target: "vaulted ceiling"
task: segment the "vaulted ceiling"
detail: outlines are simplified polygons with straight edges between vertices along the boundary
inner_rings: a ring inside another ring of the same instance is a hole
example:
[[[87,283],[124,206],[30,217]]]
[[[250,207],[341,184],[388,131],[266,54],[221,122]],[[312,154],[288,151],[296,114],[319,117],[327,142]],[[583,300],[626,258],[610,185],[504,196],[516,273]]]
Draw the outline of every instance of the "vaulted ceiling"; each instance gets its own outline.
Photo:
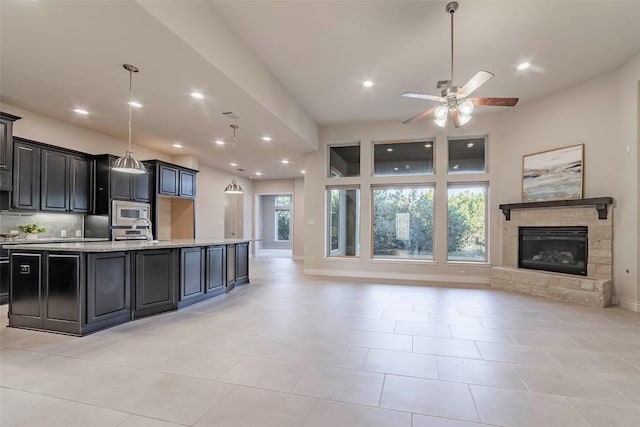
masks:
[[[3,0],[0,4],[0,94],[2,102],[126,140],[126,103],[128,92],[128,75],[121,64],[132,63],[142,70],[134,77],[134,98],[145,106],[134,112],[134,142],[169,153],[194,154],[204,163],[230,171],[230,144],[222,146],[213,143],[219,137],[231,143],[230,123],[238,123],[237,159],[246,177],[260,170],[264,179],[299,176],[304,153],[318,148],[318,126],[375,121],[401,121],[431,106],[425,101],[401,98],[401,92],[410,91],[437,94],[436,81],[449,78],[449,18],[441,1],[174,1],[27,1]],[[639,1],[478,1],[461,1],[455,20],[455,81],[461,84],[481,68],[497,75],[477,92],[477,96],[515,96],[523,104],[619,67],[640,52]],[[91,113],[81,118],[71,111],[80,106]],[[199,102],[188,95],[193,91],[201,91],[206,98]],[[518,62],[532,62],[528,71],[515,70]],[[240,117],[233,121],[221,114],[230,111]],[[373,80],[373,88],[363,88],[362,81]],[[185,146],[179,151],[171,145],[178,142]],[[267,134],[272,142],[260,140]],[[433,126],[428,120],[419,126]]]

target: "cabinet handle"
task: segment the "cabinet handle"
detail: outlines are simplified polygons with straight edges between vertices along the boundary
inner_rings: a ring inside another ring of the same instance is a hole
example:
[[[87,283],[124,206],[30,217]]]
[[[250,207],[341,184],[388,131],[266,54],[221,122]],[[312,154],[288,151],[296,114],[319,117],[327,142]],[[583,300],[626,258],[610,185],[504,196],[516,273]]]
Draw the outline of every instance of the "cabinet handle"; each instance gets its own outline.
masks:
[[[19,147],[19,149],[27,151],[33,151],[33,149],[32,148],[24,147]]]
[[[19,266],[19,270],[20,274],[30,274],[30,265],[26,264],[28,265],[21,265]]]

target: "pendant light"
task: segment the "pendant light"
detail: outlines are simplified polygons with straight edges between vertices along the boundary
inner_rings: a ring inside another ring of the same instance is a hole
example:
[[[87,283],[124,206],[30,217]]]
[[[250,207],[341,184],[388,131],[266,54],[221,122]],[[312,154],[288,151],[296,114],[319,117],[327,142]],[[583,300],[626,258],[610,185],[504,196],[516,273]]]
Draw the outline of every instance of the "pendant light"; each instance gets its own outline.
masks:
[[[233,130],[233,163],[234,167],[233,176],[231,183],[225,188],[224,192],[227,194],[242,194],[243,190],[240,185],[236,181],[236,170],[237,166],[236,157],[236,149],[235,151],[236,143],[236,131],[239,127],[237,124],[230,125]]]
[[[124,157],[119,157],[114,163],[111,169],[117,172],[136,174],[142,174],[146,173],[146,168],[142,163],[133,157],[133,153],[131,150],[131,140],[132,104],[132,77],[133,73],[137,73],[139,70],[136,66],[129,64],[123,64],[123,66],[129,73],[129,91],[128,114],[128,151],[126,151]]]

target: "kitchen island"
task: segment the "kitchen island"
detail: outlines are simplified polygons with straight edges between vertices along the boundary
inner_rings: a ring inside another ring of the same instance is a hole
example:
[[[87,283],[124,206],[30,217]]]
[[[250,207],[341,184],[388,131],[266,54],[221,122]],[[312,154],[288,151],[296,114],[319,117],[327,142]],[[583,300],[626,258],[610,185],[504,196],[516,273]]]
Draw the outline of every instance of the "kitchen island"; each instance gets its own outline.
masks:
[[[54,243],[15,245],[8,246],[10,263],[10,277],[9,326],[36,329],[78,335],[82,335],[142,317],[176,309],[228,292],[235,286],[249,282],[249,241],[238,239],[195,239],[190,240]]]

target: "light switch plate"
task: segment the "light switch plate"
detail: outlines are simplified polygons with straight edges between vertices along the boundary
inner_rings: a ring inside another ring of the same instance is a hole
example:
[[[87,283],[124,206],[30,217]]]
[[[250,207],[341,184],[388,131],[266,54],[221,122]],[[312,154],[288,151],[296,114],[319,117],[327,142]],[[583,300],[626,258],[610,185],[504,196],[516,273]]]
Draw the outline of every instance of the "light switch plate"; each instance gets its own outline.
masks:
[[[76,230],[75,232],[75,236],[78,237],[82,237],[82,230]]]

